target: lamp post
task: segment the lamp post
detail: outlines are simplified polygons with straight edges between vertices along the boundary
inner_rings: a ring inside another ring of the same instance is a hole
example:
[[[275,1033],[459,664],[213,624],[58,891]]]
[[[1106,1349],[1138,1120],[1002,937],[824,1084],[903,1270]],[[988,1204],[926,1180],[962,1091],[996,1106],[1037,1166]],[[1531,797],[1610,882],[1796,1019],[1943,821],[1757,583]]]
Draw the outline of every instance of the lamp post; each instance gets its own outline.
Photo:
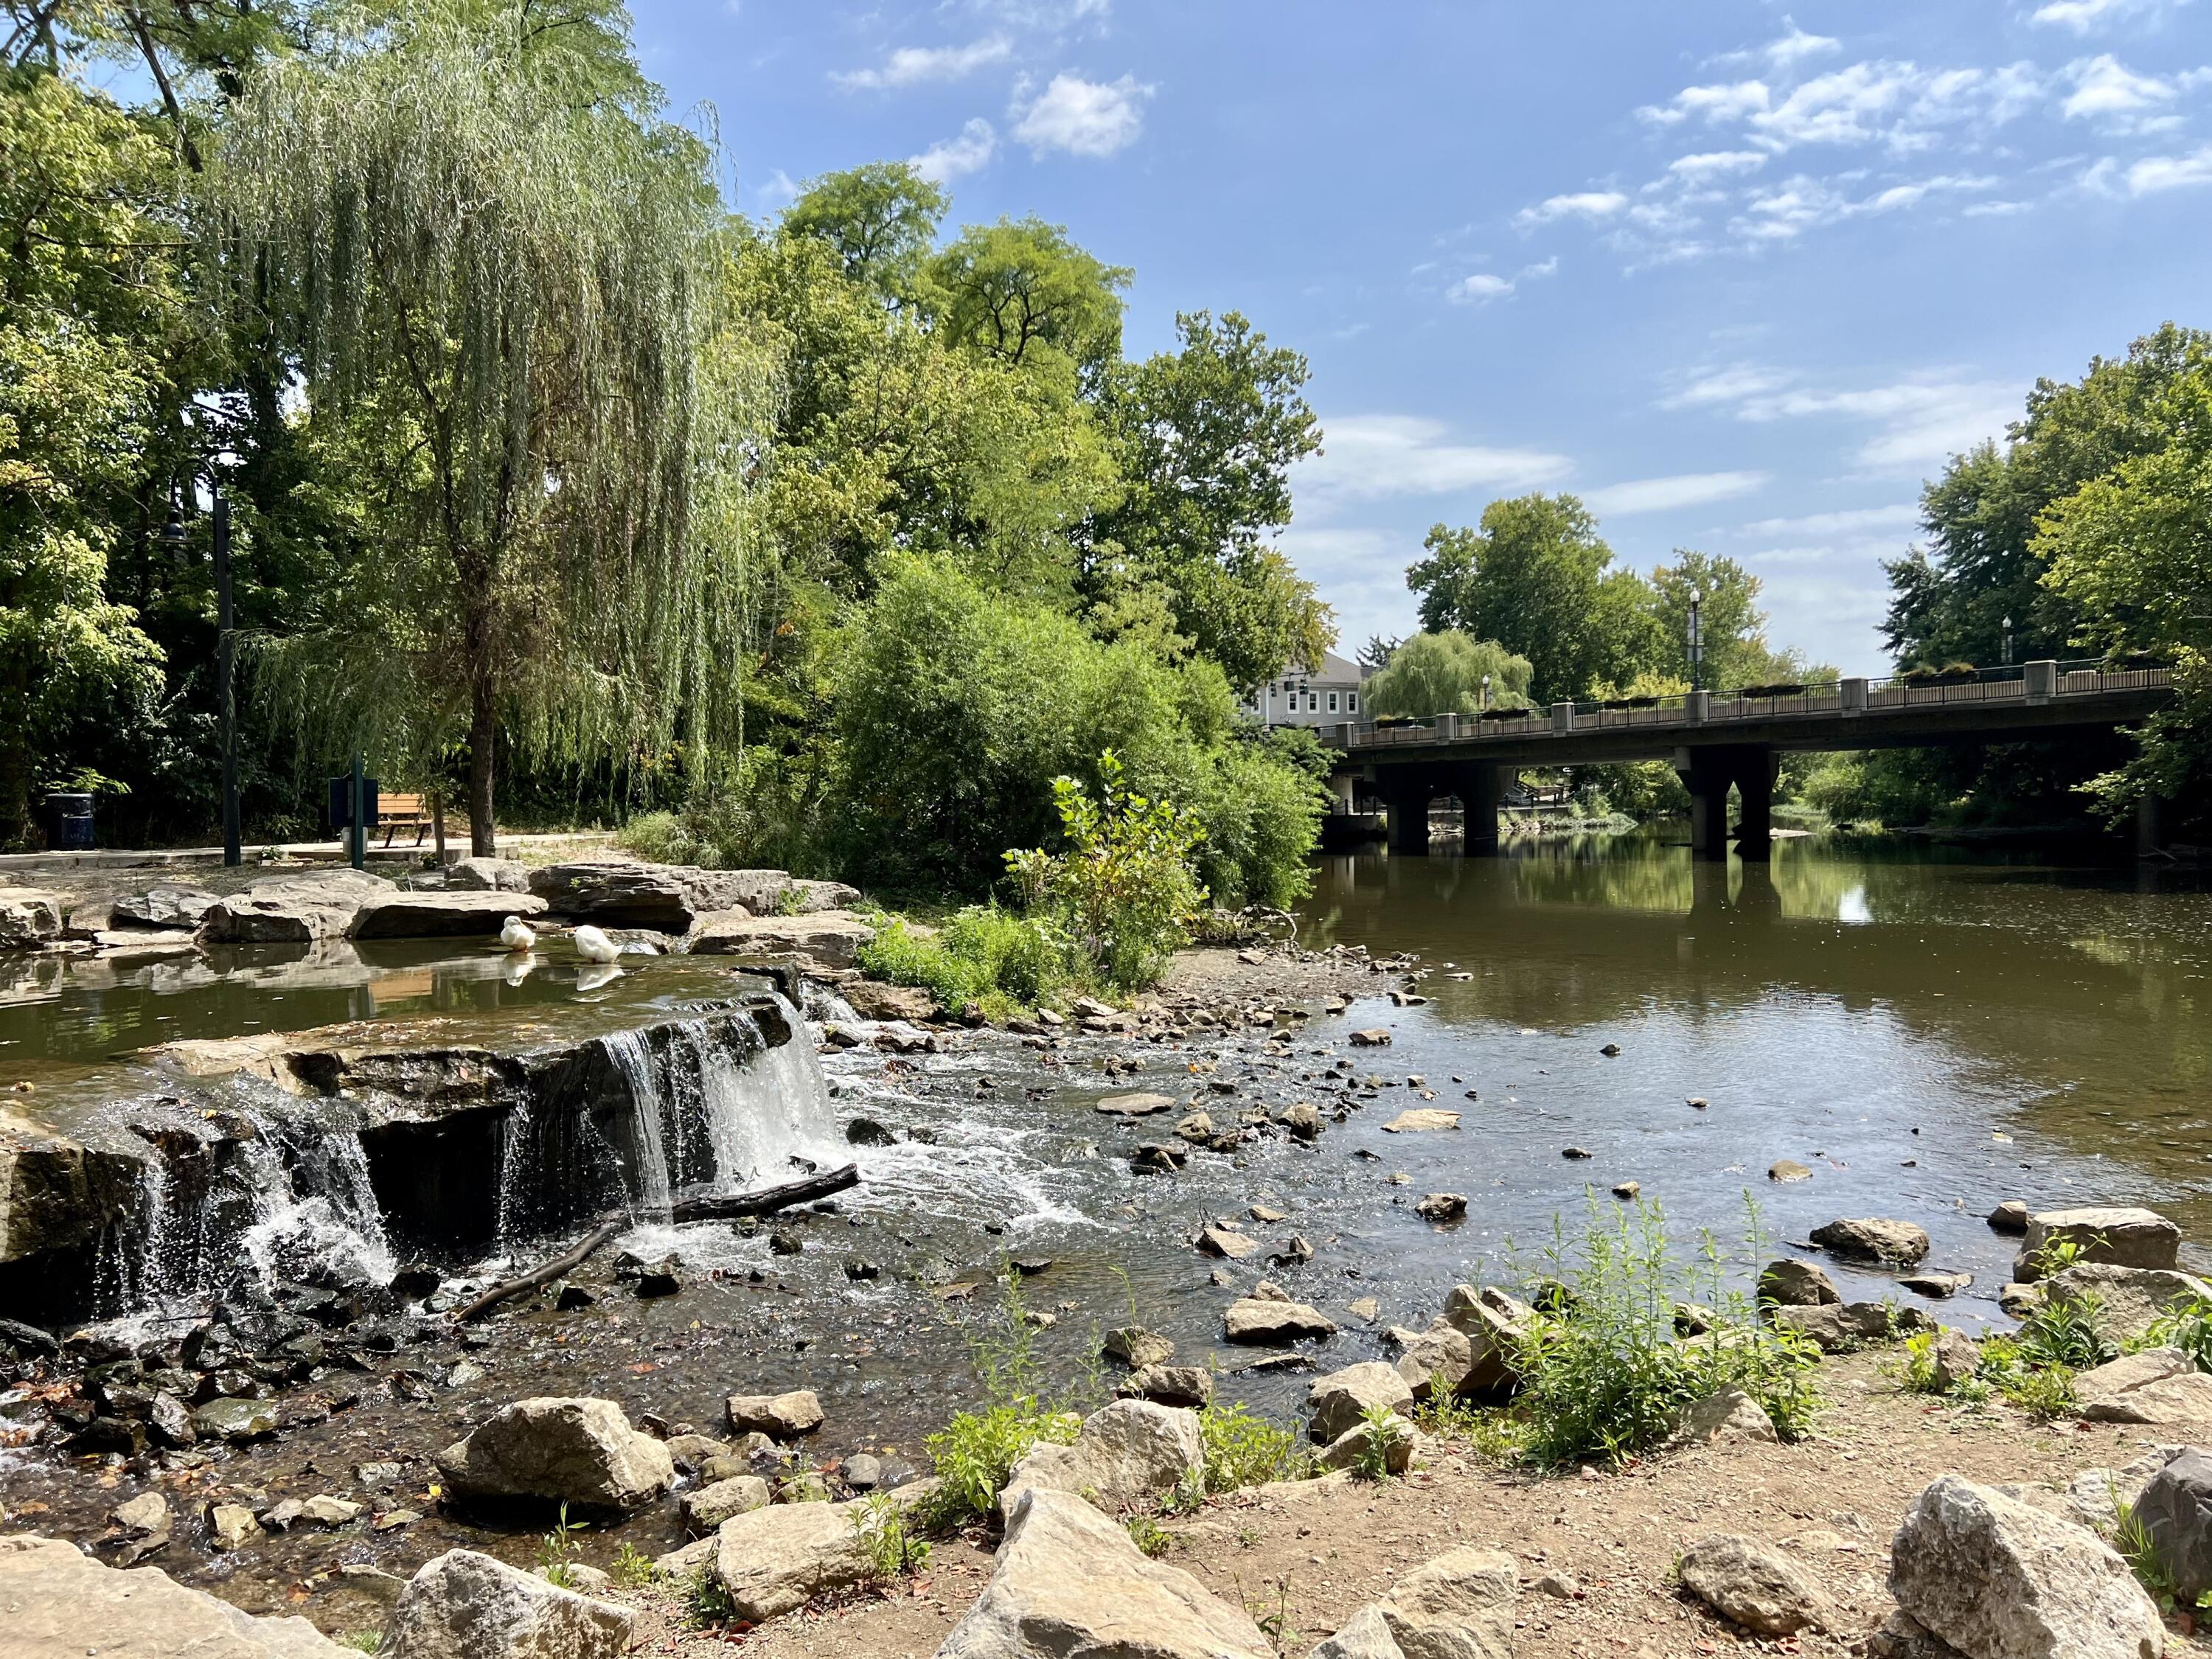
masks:
[[[211,511],[213,556],[218,591],[218,636],[217,656],[224,850],[223,864],[233,868],[241,864],[241,829],[238,783],[234,693],[234,617],[229,502],[214,485]],[[173,494],[170,514],[161,533],[164,544],[180,551],[187,542],[178,502]]]
[[[2008,668],[2013,663],[2013,619],[2008,615],[2002,619],[2002,665]]]
[[[1486,673],[1481,677],[1480,688],[1480,708],[1486,711],[1490,706],[1492,678],[1491,674]]]
[[[1702,592],[1693,589],[1690,598],[1686,632],[1686,653],[1691,673],[1692,690],[1702,690],[1702,664],[1704,651],[1702,631]]]

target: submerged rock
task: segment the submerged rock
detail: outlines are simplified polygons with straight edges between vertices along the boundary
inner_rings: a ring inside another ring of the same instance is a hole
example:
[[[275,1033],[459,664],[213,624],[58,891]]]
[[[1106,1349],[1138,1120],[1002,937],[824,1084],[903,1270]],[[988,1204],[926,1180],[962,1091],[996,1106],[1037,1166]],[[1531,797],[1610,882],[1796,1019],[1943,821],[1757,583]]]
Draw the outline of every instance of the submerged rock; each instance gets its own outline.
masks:
[[[476,1552],[456,1549],[425,1564],[400,1593],[379,1650],[387,1659],[617,1659],[629,1646],[636,1616],[628,1609],[584,1596]]]
[[[528,1499],[574,1504],[584,1509],[626,1510],[642,1506],[667,1491],[674,1478],[673,1464],[665,1443],[633,1428],[618,1403],[593,1398],[538,1397],[515,1401],[440,1455],[438,1462],[456,1498],[465,1499]]]
[[[741,1436],[759,1432],[779,1441],[790,1441],[818,1431],[826,1419],[815,1391],[799,1390],[776,1395],[732,1395],[726,1400],[726,1417],[733,1433]]]
[[[1273,1659],[1274,1650],[1247,1613],[1213,1597],[1188,1573],[1148,1559],[1135,1548],[1124,1528],[1072,1494],[1032,1488],[1013,1504],[991,1579],[981,1596],[938,1650],[937,1659],[1041,1659],[1047,1655],[1125,1655],[1130,1659]]]

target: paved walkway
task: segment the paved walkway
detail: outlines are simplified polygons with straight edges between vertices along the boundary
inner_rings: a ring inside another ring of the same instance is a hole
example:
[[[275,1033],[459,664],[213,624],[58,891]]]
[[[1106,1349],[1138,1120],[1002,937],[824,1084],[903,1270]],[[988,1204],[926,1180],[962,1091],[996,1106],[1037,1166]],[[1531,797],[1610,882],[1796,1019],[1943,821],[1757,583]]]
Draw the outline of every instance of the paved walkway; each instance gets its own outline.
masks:
[[[219,847],[145,849],[101,848],[79,852],[52,852],[0,854],[0,872],[221,865],[224,850]],[[280,858],[291,860],[340,862],[346,856],[343,842],[326,840],[305,843],[248,845],[243,850],[247,867],[259,864],[264,853],[272,851]],[[502,856],[526,848],[562,845],[599,847],[612,844],[614,831],[501,835],[498,842]],[[368,848],[369,857],[412,856],[431,851],[428,841],[420,849],[399,840],[387,851],[374,838]],[[448,838],[448,859],[466,856],[466,839]]]

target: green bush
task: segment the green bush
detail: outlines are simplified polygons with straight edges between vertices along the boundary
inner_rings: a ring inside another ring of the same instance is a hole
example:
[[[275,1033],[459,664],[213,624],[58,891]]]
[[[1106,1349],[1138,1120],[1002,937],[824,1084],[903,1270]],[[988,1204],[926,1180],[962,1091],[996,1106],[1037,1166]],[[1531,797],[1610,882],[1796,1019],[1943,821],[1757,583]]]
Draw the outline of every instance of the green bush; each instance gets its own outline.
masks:
[[[1189,862],[1204,833],[1190,814],[1166,800],[1155,800],[1125,787],[1122,762],[1109,750],[1099,757],[1103,799],[1094,801],[1075,780],[1062,776],[1053,785],[1066,848],[1057,854],[1037,848],[1006,854],[1008,873],[1031,908],[1056,916],[1072,936],[1074,947],[1091,969],[1116,988],[1133,988],[1158,982],[1173,951],[1187,942],[1205,896]]]
[[[1203,1475],[1206,1492],[1217,1493],[1273,1481],[1303,1478],[1308,1472],[1309,1458],[1297,1432],[1251,1413],[1243,1402],[1205,1406],[1199,1414],[1204,1455]]]
[[[1066,945],[1042,919],[1017,917],[993,906],[964,908],[933,935],[917,933],[902,921],[889,921],[856,955],[857,965],[875,979],[928,989],[942,1007],[957,1010],[975,1000],[989,1009],[999,1001],[1032,1006],[1049,997],[1069,979]]]
[[[1616,1463],[1658,1444],[1673,1431],[1685,1407],[1731,1385],[1760,1402],[1785,1440],[1802,1437],[1820,1402],[1809,1376],[1819,1355],[1800,1334],[1763,1325],[1749,1296],[1721,1286],[1719,1257],[1710,1239],[1705,1240],[1703,1272],[1692,1272],[1674,1260],[1660,1206],[1638,1202],[1607,1218],[1593,1201],[1583,1235],[1571,1245],[1557,1225],[1543,1275],[1565,1287],[1539,1308],[1516,1355],[1524,1382],[1516,1409],[1527,1427],[1527,1455],[1552,1467],[1598,1456]],[[1701,1303],[1714,1310],[1711,1328],[1701,1336],[1677,1340],[1674,1328],[1674,1306],[1683,1301]],[[1757,1261],[1761,1243],[1754,1209],[1748,1255]]]
[[[2160,1346],[2176,1346],[2190,1355],[2197,1370],[2212,1370],[2212,1303],[2193,1294],[2161,1314],[2130,1347],[2137,1349]]]

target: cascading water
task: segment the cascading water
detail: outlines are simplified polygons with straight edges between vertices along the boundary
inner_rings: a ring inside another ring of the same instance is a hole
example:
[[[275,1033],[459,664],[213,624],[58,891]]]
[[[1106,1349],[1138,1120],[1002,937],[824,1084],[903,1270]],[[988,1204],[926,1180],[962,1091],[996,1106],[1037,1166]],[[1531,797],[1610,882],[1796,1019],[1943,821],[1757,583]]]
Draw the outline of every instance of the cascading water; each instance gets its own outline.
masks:
[[[665,1106],[653,1055],[642,1030],[617,1032],[602,1040],[601,1047],[623,1079],[633,1108],[635,1197],[641,1208],[652,1212],[665,1212],[672,1199],[672,1186],[665,1132]]]
[[[389,1282],[397,1267],[371,1182],[368,1160],[358,1133],[295,1121],[264,1126],[263,1133],[243,1145],[240,1164],[255,1214],[240,1242],[258,1275],[329,1285]]]

